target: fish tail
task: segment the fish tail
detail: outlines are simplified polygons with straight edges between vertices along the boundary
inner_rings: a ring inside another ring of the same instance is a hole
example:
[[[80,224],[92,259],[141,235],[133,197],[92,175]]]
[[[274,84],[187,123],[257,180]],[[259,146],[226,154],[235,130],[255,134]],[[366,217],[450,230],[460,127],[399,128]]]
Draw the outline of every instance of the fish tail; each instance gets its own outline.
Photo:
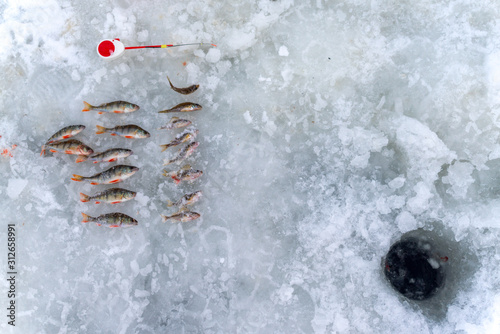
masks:
[[[167,78],[172,89],[173,87],[174,89],[174,87],[170,80],[168,76],[167,77]]]
[[[73,174],[73,178],[71,178],[71,180],[80,182],[81,181],[85,178],[84,177],[79,175]]]
[[[85,101],[83,101],[84,105],[84,109],[82,109],[82,112],[87,112],[91,110],[94,107]]]
[[[174,203],[172,201],[168,200],[167,201],[167,206],[170,207],[174,205]]]
[[[90,216],[82,212],[81,215],[82,213],[83,218],[82,223],[87,223],[93,220],[93,217]]]
[[[161,215],[162,219],[162,223],[163,221],[165,223],[169,218],[170,220],[170,217],[165,215]]]
[[[80,193],[80,201],[83,202],[89,202],[89,198],[90,198],[89,196],[83,193]]]
[[[165,170],[164,169],[162,175],[166,177],[170,177],[171,173]]]
[[[76,160],[76,163],[78,163],[86,161],[88,158],[88,156],[86,155],[79,155]]]
[[[161,149],[162,147],[162,152],[169,148],[171,145],[169,144],[163,144],[165,145],[160,145]]]
[[[106,128],[102,126],[96,125],[98,132],[97,130],[96,134],[100,134],[105,133],[107,129]]]
[[[40,156],[45,155],[46,154],[45,145],[42,145],[42,150],[40,154]]]

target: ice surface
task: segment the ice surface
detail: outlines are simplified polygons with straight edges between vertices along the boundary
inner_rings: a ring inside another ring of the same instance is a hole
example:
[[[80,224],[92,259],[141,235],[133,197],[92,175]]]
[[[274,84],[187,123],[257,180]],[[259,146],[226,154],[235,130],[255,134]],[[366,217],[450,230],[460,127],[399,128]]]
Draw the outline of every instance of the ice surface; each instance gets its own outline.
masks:
[[[495,333],[500,315],[500,200],[500,44],[499,5],[487,0],[364,1],[292,0],[231,1],[227,0],[149,1],[9,0],[0,5],[0,72],[0,153],[0,208],[3,224],[17,223],[18,302],[16,330],[0,321],[1,333],[342,333],[430,333]],[[429,302],[418,304],[399,296],[384,279],[380,260],[401,234],[421,228],[447,241],[443,247],[452,269],[444,291]],[[70,181],[71,174],[92,175],[113,164],[74,163],[75,157],[55,155],[39,156],[41,145],[57,130],[72,123],[88,126],[77,138],[99,150],[120,146],[135,151],[125,162],[141,169],[122,186],[139,193],[134,200],[111,207],[79,202],[78,192],[89,193],[106,188]],[[174,151],[161,153],[159,145],[171,141],[179,131],[156,130],[171,118],[156,112],[187,101],[201,104],[204,109],[185,116],[199,129],[200,146],[187,162],[205,173],[198,181],[176,185],[161,175],[162,161]],[[205,42],[218,44],[216,49],[209,46],[125,51],[122,57],[112,61],[101,60],[95,52],[99,40],[118,37],[126,45]],[[192,208],[203,217],[187,224],[161,223],[160,214],[174,213],[165,202],[202,189],[204,197]],[[108,229],[81,223],[81,211],[95,216],[116,210],[137,218],[139,226],[127,229]],[[151,132],[150,139],[133,141],[95,134],[95,125],[110,126],[133,123]],[[98,115],[92,112],[82,113],[83,101],[95,104],[124,99],[142,107],[131,115]],[[167,74],[178,88],[200,83],[199,91],[184,97],[169,89]],[[0,306],[5,307],[7,281],[2,280]],[[0,267],[6,272],[6,255],[2,253]],[[0,247],[6,253],[6,238],[2,237]]]

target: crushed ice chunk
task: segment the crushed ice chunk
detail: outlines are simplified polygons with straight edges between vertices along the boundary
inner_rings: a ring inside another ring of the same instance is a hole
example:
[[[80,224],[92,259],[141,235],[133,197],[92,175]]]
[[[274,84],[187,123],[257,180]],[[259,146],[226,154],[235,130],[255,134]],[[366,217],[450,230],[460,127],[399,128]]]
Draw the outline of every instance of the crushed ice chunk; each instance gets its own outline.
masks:
[[[279,56],[286,57],[290,56],[289,55],[289,52],[287,47],[282,45],[281,47],[280,45],[279,52]]]
[[[21,193],[27,185],[28,184],[28,180],[22,179],[9,179],[8,181],[7,190],[7,194],[11,199],[15,199],[18,198]]]

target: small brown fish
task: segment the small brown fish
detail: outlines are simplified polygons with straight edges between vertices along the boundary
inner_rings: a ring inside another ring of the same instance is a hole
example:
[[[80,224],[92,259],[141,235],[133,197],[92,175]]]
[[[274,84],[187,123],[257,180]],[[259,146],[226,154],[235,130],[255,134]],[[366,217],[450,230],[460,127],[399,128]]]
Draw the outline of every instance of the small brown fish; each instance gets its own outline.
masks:
[[[120,213],[116,212],[114,213],[110,213],[101,215],[97,217],[92,217],[84,213],[82,213],[83,218],[82,223],[95,222],[97,226],[103,226],[112,228],[117,227],[126,227],[135,226],[139,223],[133,218],[127,215]]]
[[[150,138],[150,133],[136,125],[128,124],[129,125],[118,126],[111,128],[106,128],[102,126],[96,125],[98,131],[95,133],[98,134],[109,133],[113,136],[120,136],[125,138],[136,139]]]
[[[180,144],[186,142],[191,141],[195,139],[199,131],[196,128],[195,130],[182,133],[176,136],[171,142],[167,144],[161,145],[159,146],[162,148],[162,152],[169,148]]]
[[[183,119],[181,119],[178,117],[172,117],[170,121],[165,125],[159,128],[159,130],[162,129],[172,129],[184,127],[191,125],[192,123],[191,121]]]
[[[184,88],[178,88],[174,86],[173,85],[170,80],[168,76],[167,77],[167,78],[169,82],[172,89],[177,92],[181,94],[186,95],[190,94],[196,91],[199,87],[199,85],[194,85]]]
[[[196,191],[196,192],[184,195],[183,197],[176,202],[175,203],[170,201],[169,199],[167,202],[167,206],[171,207],[172,206],[178,206],[183,207],[194,204],[196,202],[202,197],[202,192],[200,191]]]
[[[100,153],[95,153],[90,156],[89,156],[88,160],[93,161],[93,163],[104,162],[111,162],[115,161],[120,158],[125,158],[133,154],[133,151],[128,149],[114,148],[113,148]]]
[[[46,145],[72,137],[84,130],[86,127],[83,125],[71,125],[61,129],[51,136],[43,146],[42,144],[42,151],[40,155],[44,155],[45,153],[45,147]]]
[[[70,140],[54,142],[46,145],[51,153],[63,153],[67,154],[78,155],[76,162],[78,163],[87,160],[89,155],[94,152],[90,147],[79,141],[74,139],[68,139]]]
[[[97,204],[104,203],[111,204],[115,204],[127,201],[132,199],[136,196],[136,192],[130,191],[126,189],[118,188],[111,188],[104,191],[98,193],[92,196],[89,196],[83,193],[80,193],[80,202],[86,202],[93,201]]]
[[[163,165],[168,165],[175,162],[175,163],[179,164],[191,155],[194,151],[199,145],[199,142],[192,142],[179,151],[176,157],[170,160],[166,161],[165,161]]]
[[[112,184],[120,182],[130,177],[140,169],[137,167],[125,165],[116,165],[103,172],[96,174],[92,176],[86,177],[74,174],[71,180],[80,182],[81,181],[89,181],[91,185],[106,184]]]
[[[163,223],[170,219],[174,221],[178,221],[185,222],[197,219],[202,216],[198,213],[189,211],[180,211],[170,216],[162,215],[161,215]]]
[[[93,106],[88,103],[83,101],[85,108],[81,111],[86,112],[91,110],[98,111],[98,114],[109,113],[128,113],[133,112],[141,108],[134,104],[124,101],[115,101],[107,103],[104,103],[98,106]]]
[[[163,175],[167,177],[171,177],[174,180],[175,184],[179,184],[182,181],[192,181],[202,176],[204,172],[200,170],[196,170],[192,169],[190,165],[186,165],[178,171],[170,172],[163,170]]]
[[[185,103],[181,103],[170,109],[166,110],[159,111],[158,113],[162,113],[179,112],[189,112],[198,110],[202,110],[202,106],[198,104],[190,102],[183,102]]]

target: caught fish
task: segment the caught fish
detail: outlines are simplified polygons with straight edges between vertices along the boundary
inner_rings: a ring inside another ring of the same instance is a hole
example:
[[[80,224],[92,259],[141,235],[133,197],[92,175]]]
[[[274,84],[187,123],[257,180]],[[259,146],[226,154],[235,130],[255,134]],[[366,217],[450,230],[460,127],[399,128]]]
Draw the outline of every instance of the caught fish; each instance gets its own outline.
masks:
[[[202,192],[200,191],[196,191],[196,192],[189,194],[184,195],[183,197],[176,202],[175,203],[168,200],[167,202],[167,206],[171,207],[172,206],[178,206],[183,207],[194,204],[196,202],[202,197]]]
[[[98,193],[92,196],[89,196],[83,193],[80,193],[80,202],[86,202],[93,201],[97,204],[104,203],[111,204],[115,204],[127,201],[132,199],[136,196],[136,192],[121,188],[111,188],[104,191]]]
[[[42,144],[42,151],[40,155],[44,155],[45,153],[45,146],[52,143],[65,139],[72,137],[84,130],[86,127],[83,125],[71,125],[61,129],[51,136],[43,146]]]
[[[97,106],[90,105],[90,104],[84,101],[84,109],[81,111],[85,112],[92,111],[90,110],[98,111],[98,114],[109,113],[128,113],[133,112],[141,108],[134,104],[124,101],[115,101],[101,104]]]
[[[171,109],[159,111],[158,113],[162,113],[179,112],[189,112],[198,110],[202,110],[202,106],[198,104],[190,102],[185,102],[179,104]]]
[[[82,213],[83,218],[82,223],[95,222],[99,226],[103,226],[112,228],[115,227],[124,227],[135,226],[139,223],[133,218],[125,214],[116,212],[114,213],[110,213],[101,215],[97,217],[92,217],[84,213]]]
[[[178,117],[172,117],[170,121],[166,125],[159,128],[159,130],[162,129],[172,129],[184,127],[191,125],[192,122],[188,120],[182,119],[181,119]]]
[[[150,137],[150,133],[136,125],[130,124],[129,125],[117,126],[113,128],[106,128],[102,126],[96,125],[98,132],[97,130],[96,134],[110,133],[113,136],[119,136],[132,139],[141,139]]]
[[[169,172],[165,170],[163,171],[163,175],[167,177],[171,177],[174,180],[175,184],[179,184],[182,181],[192,181],[202,176],[203,172],[199,170],[196,170],[192,169],[190,165],[185,165],[184,167],[177,171],[171,172]]]
[[[133,151],[129,149],[113,148],[100,153],[95,153],[90,156],[89,156],[88,160],[93,161],[93,163],[104,162],[111,162],[115,161],[120,158],[125,158],[133,154]]]
[[[106,184],[112,184],[120,182],[130,177],[140,169],[137,167],[125,165],[117,165],[112,167],[105,171],[92,176],[86,177],[74,174],[72,180],[80,182],[81,181],[89,181],[91,185]]]
[[[181,211],[170,216],[162,215],[161,215],[163,223],[170,219],[177,221],[185,222],[197,219],[198,218],[202,216],[198,213],[189,211]]]
[[[177,92],[181,94],[186,95],[190,94],[196,91],[199,87],[199,85],[194,85],[184,88],[178,88],[174,86],[173,85],[170,80],[168,76],[167,77],[167,78],[169,82],[172,89]]]
[[[74,139],[70,139],[65,141],[54,142],[50,144],[44,145],[47,146],[49,151],[53,153],[63,153],[67,154],[78,155],[76,162],[78,163],[87,160],[89,155],[95,152],[90,147],[79,141]]]
[[[192,154],[197,147],[199,146],[199,142],[193,142],[191,143],[180,150],[176,157],[170,160],[166,161],[163,165],[168,165],[175,162],[175,163],[179,164]]]
[[[186,142],[191,141],[195,139],[199,131],[196,129],[193,131],[185,132],[180,134],[176,136],[174,140],[167,144],[161,145],[159,146],[162,148],[162,152],[169,148],[180,144]]]

